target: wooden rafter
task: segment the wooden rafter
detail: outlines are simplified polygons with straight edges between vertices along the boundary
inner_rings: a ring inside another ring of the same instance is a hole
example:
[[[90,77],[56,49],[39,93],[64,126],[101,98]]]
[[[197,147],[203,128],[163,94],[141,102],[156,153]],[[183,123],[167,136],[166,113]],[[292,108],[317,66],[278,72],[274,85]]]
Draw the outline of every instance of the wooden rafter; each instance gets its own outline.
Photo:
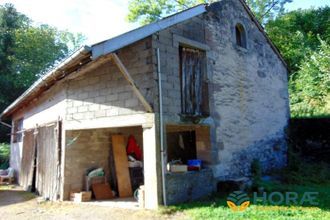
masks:
[[[132,87],[133,91],[136,95],[140,101],[141,101],[147,112],[151,112],[153,111],[152,108],[140,91],[138,87],[135,83],[133,79],[124,65],[119,58],[115,53],[111,53],[111,57],[118,68],[130,85]]]

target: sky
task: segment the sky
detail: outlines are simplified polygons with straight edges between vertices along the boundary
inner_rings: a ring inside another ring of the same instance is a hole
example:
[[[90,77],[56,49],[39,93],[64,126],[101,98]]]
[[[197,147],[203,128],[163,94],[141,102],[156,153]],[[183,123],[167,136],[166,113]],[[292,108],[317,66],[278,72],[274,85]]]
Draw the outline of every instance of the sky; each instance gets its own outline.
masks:
[[[88,45],[102,41],[110,38],[133,29],[139,26],[137,23],[133,24],[126,21],[126,16],[128,12],[128,0],[48,0],[0,0],[0,4],[9,3],[13,3],[18,11],[26,15],[38,24],[45,23],[56,27],[62,30],[67,30],[71,32],[81,33],[87,37],[86,44]],[[321,6],[330,5],[330,0],[293,0],[293,2],[286,5],[286,10],[294,10],[300,8],[320,7]]]

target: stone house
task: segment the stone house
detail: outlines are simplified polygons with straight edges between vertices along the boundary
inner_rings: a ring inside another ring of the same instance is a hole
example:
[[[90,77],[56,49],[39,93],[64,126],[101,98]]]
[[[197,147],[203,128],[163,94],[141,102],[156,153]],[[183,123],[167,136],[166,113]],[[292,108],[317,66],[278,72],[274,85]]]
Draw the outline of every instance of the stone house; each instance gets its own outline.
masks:
[[[106,176],[110,176],[109,151],[112,144],[111,134],[134,135],[143,150],[145,201],[145,208],[155,208],[160,204],[170,204],[187,201],[213,192],[217,181],[250,176],[250,165],[253,159],[258,159],[263,170],[281,167],[286,163],[286,131],[289,115],[287,69],[284,60],[243,0],[223,0],[209,5],[202,4],[100,43],[82,48],[36,82],[1,114],[1,119],[12,118],[11,158],[10,163],[16,171],[19,183],[27,188],[32,186],[47,198],[67,200],[72,189],[83,189],[85,171],[92,166],[100,166],[104,168]],[[170,173],[166,168],[166,163],[180,158],[185,163],[188,159],[201,159],[203,168],[200,172]]]

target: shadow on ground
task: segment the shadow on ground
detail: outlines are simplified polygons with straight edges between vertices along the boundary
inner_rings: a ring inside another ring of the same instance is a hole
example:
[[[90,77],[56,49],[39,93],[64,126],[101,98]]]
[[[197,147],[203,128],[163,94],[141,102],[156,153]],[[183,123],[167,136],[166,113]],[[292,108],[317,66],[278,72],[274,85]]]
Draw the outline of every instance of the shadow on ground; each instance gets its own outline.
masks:
[[[12,185],[0,185],[0,207],[27,201],[35,198],[37,197],[33,194],[29,192],[27,192],[16,186]]]

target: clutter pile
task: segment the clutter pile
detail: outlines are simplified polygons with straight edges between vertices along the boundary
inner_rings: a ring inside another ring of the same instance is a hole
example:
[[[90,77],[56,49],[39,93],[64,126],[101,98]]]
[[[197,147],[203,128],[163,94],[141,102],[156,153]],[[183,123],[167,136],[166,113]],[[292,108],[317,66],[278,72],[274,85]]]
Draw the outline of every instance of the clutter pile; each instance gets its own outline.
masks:
[[[135,192],[142,185],[143,185],[144,180],[143,175],[142,151],[138,144],[137,143],[135,137],[131,134],[128,139],[127,147],[126,149],[128,157],[129,172],[130,174],[131,183],[133,192]]]
[[[197,171],[201,170],[202,166],[202,161],[198,159],[187,160],[187,164],[183,164],[181,160],[174,160],[168,163],[167,166],[167,170],[170,172],[178,173],[190,171]]]
[[[84,191],[79,192],[79,190],[72,190],[70,195],[71,201],[78,202],[90,201],[93,198],[97,200],[109,200],[117,197],[122,198],[136,196],[140,201],[143,196],[144,190],[141,191],[140,187],[144,185],[143,170],[143,153],[134,136],[130,135],[127,140],[124,135],[111,135],[111,142],[109,158],[109,169],[106,169],[107,173],[102,167],[92,167],[86,170],[85,175],[85,184]]]

